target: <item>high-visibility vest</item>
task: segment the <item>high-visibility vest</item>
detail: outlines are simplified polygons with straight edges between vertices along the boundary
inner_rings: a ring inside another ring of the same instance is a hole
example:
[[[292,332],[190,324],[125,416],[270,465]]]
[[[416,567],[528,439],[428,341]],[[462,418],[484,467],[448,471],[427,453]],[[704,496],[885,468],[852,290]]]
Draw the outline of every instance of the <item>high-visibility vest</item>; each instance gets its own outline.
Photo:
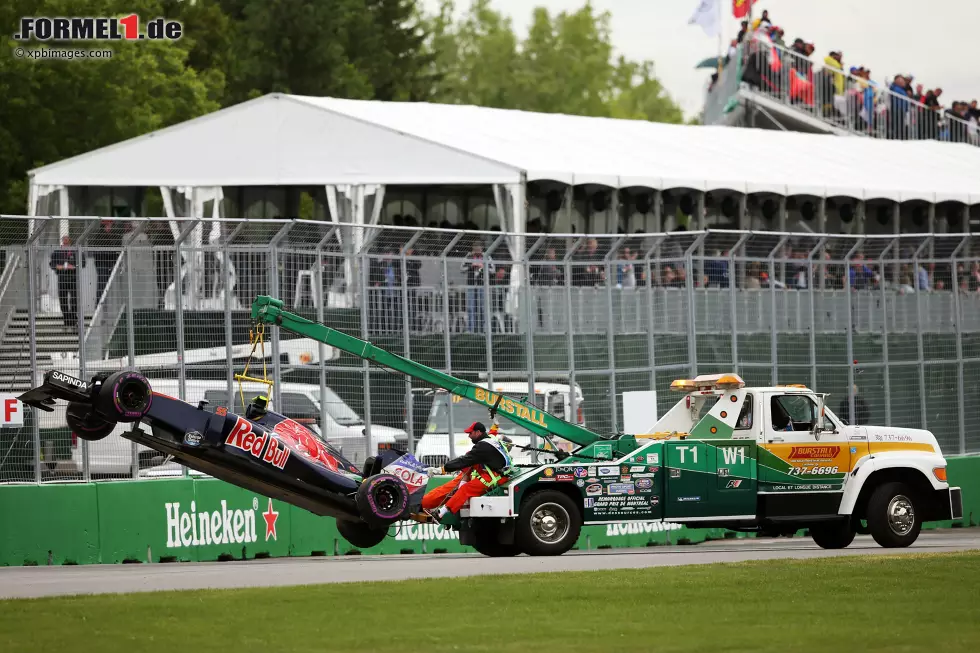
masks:
[[[476,465],[471,471],[470,476],[470,480],[474,480],[479,479],[483,484],[489,488],[496,486],[504,477],[511,476],[515,470],[513,465],[513,461],[503,442],[498,438],[493,436],[489,436],[484,440],[490,444],[504,457],[505,463],[499,474],[489,467],[484,465]],[[489,481],[480,474],[481,467],[491,479]]]

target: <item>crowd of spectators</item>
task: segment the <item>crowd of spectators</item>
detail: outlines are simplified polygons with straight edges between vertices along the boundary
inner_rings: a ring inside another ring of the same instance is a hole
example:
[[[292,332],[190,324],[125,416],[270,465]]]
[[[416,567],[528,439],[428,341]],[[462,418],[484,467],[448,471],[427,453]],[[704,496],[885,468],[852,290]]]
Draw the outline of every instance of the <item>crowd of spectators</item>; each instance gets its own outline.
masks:
[[[845,66],[843,53],[838,50],[830,51],[824,58],[821,66],[815,66],[812,57],[816,49],[815,44],[799,37],[787,45],[784,28],[773,24],[766,10],[752,23],[743,20],[738,36],[731,41],[723,66],[733,65],[741,51],[743,67],[742,81],[761,91],[784,99],[842,127],[887,139],[912,140],[929,139],[980,144],[980,109],[975,101],[954,100],[946,107],[942,102],[943,88],[927,88],[911,74],[898,74],[885,84],[873,81],[871,70],[863,66]],[[718,82],[718,71],[712,75],[711,88]]]

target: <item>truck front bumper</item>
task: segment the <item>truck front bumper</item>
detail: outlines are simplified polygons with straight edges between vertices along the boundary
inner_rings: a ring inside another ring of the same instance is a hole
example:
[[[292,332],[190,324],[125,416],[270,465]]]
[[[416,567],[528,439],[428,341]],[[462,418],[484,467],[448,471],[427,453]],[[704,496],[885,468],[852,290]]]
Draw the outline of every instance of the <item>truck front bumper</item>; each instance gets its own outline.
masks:
[[[955,520],[960,520],[963,516],[963,505],[961,488],[957,487],[952,487],[949,489],[950,511],[950,519]]]

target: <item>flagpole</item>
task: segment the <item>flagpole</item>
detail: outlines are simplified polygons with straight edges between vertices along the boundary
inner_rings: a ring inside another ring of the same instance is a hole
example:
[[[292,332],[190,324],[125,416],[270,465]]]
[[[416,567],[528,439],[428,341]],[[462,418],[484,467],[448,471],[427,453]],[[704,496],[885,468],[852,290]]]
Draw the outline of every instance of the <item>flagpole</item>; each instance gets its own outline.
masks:
[[[718,54],[717,65],[719,77],[719,80],[722,72],[722,53],[723,31],[723,21],[722,0],[716,2],[718,18],[718,23],[717,27],[718,31]]]

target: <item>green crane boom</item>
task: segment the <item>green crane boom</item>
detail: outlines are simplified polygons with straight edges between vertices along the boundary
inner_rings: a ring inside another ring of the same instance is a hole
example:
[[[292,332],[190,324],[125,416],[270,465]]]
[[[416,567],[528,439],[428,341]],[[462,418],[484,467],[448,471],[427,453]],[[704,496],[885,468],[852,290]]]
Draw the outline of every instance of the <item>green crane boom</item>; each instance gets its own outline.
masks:
[[[258,296],[252,304],[251,316],[254,322],[274,325],[298,335],[312,339],[372,362],[378,365],[404,374],[491,408],[497,405],[497,410],[512,421],[521,425],[531,432],[543,437],[557,437],[584,447],[602,439],[599,435],[577,425],[565,421],[532,405],[507,397],[503,397],[473,383],[452,376],[387,351],[368,342],[284,310],[282,301],[268,296]]]

